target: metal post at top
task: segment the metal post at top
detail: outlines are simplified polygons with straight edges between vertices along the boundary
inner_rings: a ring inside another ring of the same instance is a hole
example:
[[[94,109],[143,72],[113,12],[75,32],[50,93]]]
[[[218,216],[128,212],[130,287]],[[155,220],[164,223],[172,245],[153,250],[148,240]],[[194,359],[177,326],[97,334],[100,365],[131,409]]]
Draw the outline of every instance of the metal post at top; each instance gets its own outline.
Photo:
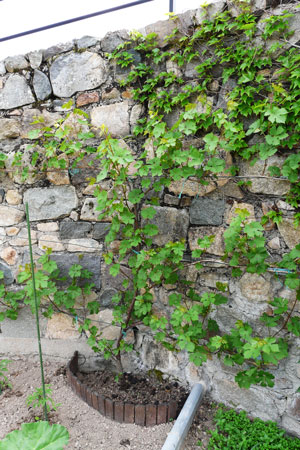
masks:
[[[169,0],[169,13],[170,13],[174,12],[174,0]]]

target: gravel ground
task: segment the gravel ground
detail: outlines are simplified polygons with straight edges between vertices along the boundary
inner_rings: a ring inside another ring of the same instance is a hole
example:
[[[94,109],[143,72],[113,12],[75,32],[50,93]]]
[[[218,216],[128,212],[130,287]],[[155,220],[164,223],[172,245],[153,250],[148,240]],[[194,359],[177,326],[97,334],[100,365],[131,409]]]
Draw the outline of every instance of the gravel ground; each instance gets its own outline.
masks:
[[[46,383],[51,384],[54,402],[61,404],[56,412],[51,413],[50,422],[64,425],[70,433],[69,445],[65,448],[71,450],[79,449],[98,450],[124,450],[128,449],[149,450],[160,450],[166,438],[172,427],[171,423],[148,428],[135,425],[117,423],[104,417],[76,396],[68,385],[66,378],[63,374],[62,362],[46,360],[44,363]],[[6,390],[0,397],[0,440],[9,432],[20,427],[23,422],[32,422],[35,416],[41,416],[43,412],[29,408],[26,404],[26,397],[32,393],[40,384],[40,370],[38,361],[36,357],[29,358],[15,359],[9,365],[9,380],[13,386],[12,390]],[[200,448],[197,444],[198,439],[203,443],[202,450],[206,449],[208,438],[207,429],[212,428],[212,417],[214,409],[208,402],[204,401],[201,406],[184,445],[184,450],[195,450]]]

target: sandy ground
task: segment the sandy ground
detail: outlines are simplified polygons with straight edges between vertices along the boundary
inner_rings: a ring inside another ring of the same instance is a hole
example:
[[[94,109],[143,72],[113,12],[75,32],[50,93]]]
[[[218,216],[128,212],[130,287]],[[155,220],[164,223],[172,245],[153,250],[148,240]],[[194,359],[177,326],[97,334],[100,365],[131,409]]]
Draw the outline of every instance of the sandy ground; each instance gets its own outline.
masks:
[[[172,427],[171,423],[148,428],[135,425],[117,423],[104,417],[76,396],[68,385],[66,377],[62,374],[64,367],[61,362],[45,360],[44,364],[45,372],[45,382],[51,384],[54,402],[62,404],[51,416],[51,421],[65,426],[70,434],[69,444],[65,448],[71,450],[79,449],[98,450],[124,450],[128,449],[147,450],[160,450],[166,438]],[[34,410],[26,405],[26,397],[33,392],[36,387],[40,387],[40,370],[38,360],[33,358],[14,359],[9,366],[9,380],[13,386],[12,390],[6,390],[0,397],[0,440],[9,432],[20,427],[23,422],[30,422],[34,420],[34,416],[42,416],[41,410]],[[208,403],[203,402],[189,433],[183,448],[184,450],[201,449],[196,443],[200,439],[203,444],[202,449],[206,449],[208,438],[207,429],[212,428],[212,420],[213,410]]]

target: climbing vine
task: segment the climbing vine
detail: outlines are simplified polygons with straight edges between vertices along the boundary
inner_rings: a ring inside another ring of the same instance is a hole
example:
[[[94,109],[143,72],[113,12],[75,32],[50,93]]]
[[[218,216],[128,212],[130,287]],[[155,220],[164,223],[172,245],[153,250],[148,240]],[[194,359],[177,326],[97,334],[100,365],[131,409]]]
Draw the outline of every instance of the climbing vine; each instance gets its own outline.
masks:
[[[87,332],[89,345],[96,351],[121,362],[121,352],[133,350],[125,335],[128,331],[142,323],[151,329],[156,340],[171,351],[185,350],[196,365],[200,365],[215,354],[228,366],[241,366],[235,378],[240,387],[248,388],[252,384],[274,386],[272,370],[287,355],[291,336],[300,336],[300,320],[296,305],[300,298],[299,268],[300,258],[300,244],[275,263],[270,260],[266,247],[265,226],[268,222],[280,223],[283,214],[278,210],[271,210],[258,221],[249,220],[249,212],[244,209],[238,210],[224,234],[225,254],[220,260],[231,272],[231,277],[239,277],[245,272],[260,274],[268,272],[281,279],[285,286],[296,291],[296,299],[291,306],[286,298],[276,297],[269,302],[268,313],[264,312],[260,319],[266,331],[258,333],[246,322],[240,319],[228,333],[220,329],[215,313],[219,306],[228,302],[228,284],[217,282],[214,290],[200,294],[195,283],[187,275],[189,267],[203,268],[215,236],[207,236],[198,240],[198,248],[190,252],[190,258],[186,259],[187,244],[183,241],[157,244],[158,227],[154,223],[162,191],[175,182],[185,183],[189,178],[199,184],[199,190],[223,178],[237,179],[239,184],[251,184],[251,176],[240,177],[236,160],[265,161],[273,155],[285,156],[282,166],[269,166],[263,177],[289,181],[291,187],[285,199],[295,209],[294,224],[299,227],[300,184],[299,179],[300,157],[300,54],[297,48],[285,45],[290,35],[288,21],[290,14],[269,17],[263,24],[248,11],[235,18],[227,10],[211,20],[206,20],[184,35],[176,28],[166,39],[166,49],[159,49],[155,33],[145,37],[135,32],[131,40],[118,47],[108,58],[130,71],[120,85],[131,90],[134,99],[144,106],[147,116],[137,122],[134,132],[140,150],[135,154],[117,139],[113,139],[105,128],[96,131],[90,126],[87,114],[77,109],[72,112],[81,128],[79,132],[63,120],[54,127],[40,127],[30,132],[32,169],[22,163],[22,154],[18,153],[13,163],[26,179],[30,170],[66,170],[68,162],[72,168],[89,153],[101,168],[96,178],[89,181],[94,184],[100,220],[111,221],[105,240],[107,248],[104,259],[114,277],[120,275],[124,278],[122,287],[114,298],[114,322],[121,330],[117,342],[103,338],[91,319],[77,316],[76,299],[91,293],[92,283],[78,286],[77,279],[91,276],[77,264],[70,269],[71,283],[67,289],[59,288],[59,272],[48,251],[40,258],[36,276],[40,302],[48,318],[56,311],[69,313],[77,321],[81,331]],[[0,317],[16,318],[19,301],[31,302],[31,273],[26,267],[17,280],[26,284],[24,289],[13,292],[0,285],[1,304],[7,307]],[[156,312],[154,306],[157,290],[162,286],[169,286],[170,292],[164,314]],[[188,83],[183,79],[182,68],[191,63],[198,78]],[[210,93],[221,86],[224,100],[220,107],[214,105]],[[94,301],[87,303],[87,314],[99,313],[99,303]],[[101,187],[101,181],[111,179],[113,186],[109,192]],[[168,127],[168,116],[171,112],[177,118]],[[5,165],[5,155],[0,154],[0,164]],[[140,54],[142,62],[136,62],[135,53]]]

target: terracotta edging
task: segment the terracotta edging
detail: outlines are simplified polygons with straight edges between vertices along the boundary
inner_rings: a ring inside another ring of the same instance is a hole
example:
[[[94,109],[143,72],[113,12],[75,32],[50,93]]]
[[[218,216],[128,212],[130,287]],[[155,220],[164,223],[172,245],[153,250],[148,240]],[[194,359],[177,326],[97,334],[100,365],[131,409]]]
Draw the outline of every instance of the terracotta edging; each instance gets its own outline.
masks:
[[[151,404],[141,405],[135,405],[131,403],[126,403],[119,401],[114,401],[94,392],[80,381],[76,375],[78,371],[78,354],[77,350],[69,363],[68,363],[66,372],[67,378],[72,389],[76,394],[79,397],[90,406],[97,410],[101,414],[110,419],[122,423],[129,423],[144,426],[152,426],[166,423],[177,418],[178,412],[178,404],[174,401],[157,405]]]

